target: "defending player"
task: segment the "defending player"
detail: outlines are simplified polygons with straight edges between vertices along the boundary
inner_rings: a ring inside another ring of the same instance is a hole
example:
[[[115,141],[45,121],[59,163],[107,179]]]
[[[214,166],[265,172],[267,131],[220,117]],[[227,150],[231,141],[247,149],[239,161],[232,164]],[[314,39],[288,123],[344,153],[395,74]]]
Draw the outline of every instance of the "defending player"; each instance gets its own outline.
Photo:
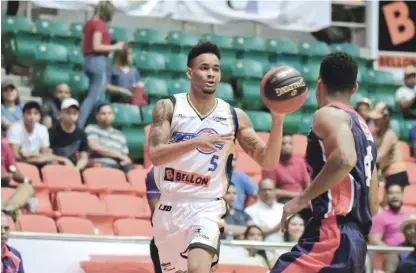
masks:
[[[367,249],[366,238],[372,223],[372,215],[376,215],[378,208],[378,187],[377,172],[375,167],[376,157],[376,148],[371,134],[364,120],[362,120],[349,104],[351,96],[357,91],[358,87],[356,81],[358,69],[357,63],[349,54],[338,52],[327,55],[321,63],[320,74],[317,80],[316,95],[320,109],[314,114],[312,128],[308,138],[308,143],[306,156],[308,164],[311,165],[313,182],[300,196],[293,199],[285,205],[281,225],[285,230],[287,217],[308,206],[311,201],[313,216],[306,228],[304,234],[292,251],[281,255],[270,273],[332,273],[363,273]]]
[[[163,272],[178,273],[182,272],[193,273],[209,273],[211,267],[218,262],[220,232],[224,225],[223,219],[227,212],[226,203],[222,198],[225,194],[230,180],[232,159],[235,152],[235,142],[237,138],[244,151],[248,154],[264,168],[274,168],[279,161],[284,114],[273,114],[271,132],[266,146],[255,132],[246,113],[217,98],[215,94],[216,88],[221,78],[220,61],[220,52],[216,45],[208,42],[202,42],[193,47],[189,53],[186,73],[191,83],[190,93],[175,94],[169,99],[159,100],[153,112],[149,149],[150,158],[155,167],[155,178],[162,195],[153,217],[153,224],[155,241],[158,248]]]

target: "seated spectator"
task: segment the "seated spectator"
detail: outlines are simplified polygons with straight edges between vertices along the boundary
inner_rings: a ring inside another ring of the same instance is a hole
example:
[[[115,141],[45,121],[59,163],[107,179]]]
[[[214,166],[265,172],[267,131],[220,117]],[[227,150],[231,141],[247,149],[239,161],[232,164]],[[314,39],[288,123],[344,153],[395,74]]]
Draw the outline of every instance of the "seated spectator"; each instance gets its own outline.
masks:
[[[254,183],[250,177],[243,172],[235,170],[236,166],[237,156],[238,155],[234,154],[232,165],[233,170],[231,180],[235,187],[236,191],[236,199],[234,203],[234,208],[238,210],[244,210],[246,197],[256,197],[258,189],[258,186]]]
[[[126,43],[121,51],[116,51],[114,54],[113,62],[112,66],[108,68],[108,80],[107,91],[111,93],[112,97],[112,101],[120,101],[122,97],[132,97],[132,90],[139,85],[140,77],[139,71],[133,65],[133,51],[130,45]]]
[[[252,248],[247,248],[244,256],[252,260],[254,259],[259,261],[270,268],[275,264],[271,265],[270,264],[269,258],[268,256],[264,250],[260,250]],[[254,225],[249,225],[246,230],[244,234],[244,238],[245,240],[258,241],[264,241],[264,236],[263,232],[258,226]]]
[[[307,170],[306,163],[304,159],[292,156],[293,147],[292,144],[292,136],[288,134],[285,134],[282,139],[282,145],[280,159],[279,163],[275,169],[271,170],[263,170],[262,175],[263,179],[270,179],[275,182],[276,190],[276,195],[279,203],[284,203],[297,196],[310,184],[310,176]]]
[[[236,209],[234,205],[236,200],[236,188],[234,184],[230,183],[226,194],[224,198],[228,205],[229,209],[229,214],[225,218],[225,224],[223,237],[229,239],[235,239],[237,238],[242,239],[244,234],[246,230],[248,225],[255,225],[251,218],[247,213],[242,210]]]
[[[403,234],[405,238],[405,242],[401,246],[413,247],[415,249],[409,253],[394,254],[390,254],[385,258],[384,265],[384,273],[405,273],[416,272],[416,215],[411,215],[400,225],[400,229]]]
[[[416,79],[416,67],[413,65],[409,65],[404,72],[404,80],[405,86],[400,87],[396,92],[396,101],[400,106],[403,112],[404,118],[416,118]]]
[[[52,156],[49,147],[49,136],[47,128],[43,125],[39,123],[41,116],[41,110],[40,105],[36,102],[31,101],[26,103],[23,107],[23,120],[15,123],[9,128],[7,135],[7,139],[11,146],[14,157],[19,161],[22,161],[27,163],[36,165],[40,167],[51,162]]]
[[[114,120],[114,115],[113,110],[109,104],[104,103],[97,106],[96,115],[96,120],[97,124],[87,126],[85,130],[87,135],[88,143],[91,152],[90,157],[90,162],[97,166],[107,167],[120,169],[127,173],[133,168],[131,159],[128,157],[129,152],[126,139],[122,132],[112,127],[112,124]]]
[[[8,187],[12,188],[16,188],[15,193],[6,200],[2,200],[2,209],[12,213],[24,207],[28,207],[31,212],[34,212],[36,208],[36,200],[34,196],[35,192],[31,184],[31,179],[25,177],[21,171],[17,167],[16,161],[9,146],[7,142],[1,142],[1,187],[4,188]],[[19,184],[13,183],[15,182]]]
[[[400,145],[398,137],[394,130],[390,128],[390,124],[392,112],[392,109],[383,102],[381,102],[368,114],[375,122],[375,131],[373,136],[377,146],[377,163],[386,182],[386,186],[393,184],[398,184],[405,188],[409,184],[409,181],[406,169],[406,166],[402,158]]]
[[[74,166],[80,170],[83,170],[88,164],[88,144],[87,137],[84,131],[77,127],[77,123],[79,115],[79,105],[78,101],[72,98],[67,98],[62,102],[59,122],[54,125],[49,131],[49,136],[50,146],[54,155],[53,157],[58,163],[70,166]]]
[[[12,247],[7,244],[10,230],[9,217],[2,210],[1,217],[1,239],[2,261],[2,268],[1,272],[8,273],[24,273],[22,257],[19,251]]]
[[[416,125],[414,126],[413,127],[410,132],[410,140],[412,147],[411,146],[412,152],[414,157],[416,157]]]
[[[251,217],[255,224],[261,228],[265,237],[265,240],[270,242],[273,241],[281,241],[280,223],[283,211],[284,205],[276,201],[276,187],[274,182],[270,179],[263,179],[259,184],[258,200],[251,206],[247,207],[246,212]]]
[[[369,112],[371,109],[372,108],[370,99],[366,98],[365,98],[358,100],[356,104],[356,110],[357,112],[363,119],[367,124],[371,132],[373,133],[375,129],[374,125],[371,122],[371,120],[369,116],[368,117]]]
[[[382,246],[386,245],[391,246],[397,246],[403,243],[404,239],[403,235],[399,229],[401,223],[407,218],[409,214],[402,209],[403,199],[403,187],[395,184],[392,184],[386,188],[387,201],[388,209],[381,211],[378,215],[374,217],[371,229],[369,235],[369,243],[373,245],[378,245]]]
[[[283,233],[283,242],[292,243],[297,243],[303,234],[305,229],[305,223],[301,215],[297,214],[296,214],[289,216],[288,222],[288,226],[287,230]],[[288,251],[284,251],[281,249],[277,249],[274,254],[274,258],[273,262],[275,262],[280,256],[281,255],[287,252]]]
[[[1,121],[2,135],[6,135],[7,131],[11,126],[14,123],[22,119],[22,106],[19,102],[18,92],[14,84],[10,81],[6,81],[2,83],[1,102]]]
[[[67,84],[63,83],[58,85],[57,84],[55,91],[54,96],[52,99],[48,99],[43,102],[42,106],[43,118],[42,123],[49,129],[59,121],[60,115],[61,104],[64,99],[72,97],[71,96],[71,92],[70,88]]]

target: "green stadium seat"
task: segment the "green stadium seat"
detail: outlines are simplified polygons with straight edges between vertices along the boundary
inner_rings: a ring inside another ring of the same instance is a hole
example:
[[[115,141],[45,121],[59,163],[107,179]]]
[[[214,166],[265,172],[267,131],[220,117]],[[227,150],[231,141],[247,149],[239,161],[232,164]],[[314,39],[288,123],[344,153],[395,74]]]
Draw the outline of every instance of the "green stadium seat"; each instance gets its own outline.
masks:
[[[89,84],[89,80],[88,78],[83,71],[72,71],[70,74],[70,84],[72,95],[75,96],[82,95],[87,93]]]
[[[275,38],[277,39],[267,39],[266,44],[266,50],[271,53],[282,54],[296,54],[296,49],[295,45],[292,40],[285,39],[281,39]]]
[[[171,95],[177,94],[180,93],[185,93],[189,91],[190,87],[190,82],[188,79],[184,78],[180,78],[178,79],[172,79],[168,81],[168,94]]]
[[[234,37],[233,38],[233,48],[238,50],[245,51],[261,51],[265,49],[265,43],[263,39],[263,38],[257,36],[251,37],[240,36],[236,36]]]
[[[172,54],[168,56],[166,60],[166,66],[167,70],[174,72],[180,72],[184,73],[187,67],[187,56],[184,54]]]
[[[12,16],[2,15],[2,33],[14,33],[25,32],[32,33],[33,31],[33,22],[29,19],[25,17],[21,16]]]
[[[142,124],[141,120],[141,116],[139,107],[135,105],[122,103],[112,103],[111,105],[115,115],[114,124],[116,126],[126,127],[130,127],[133,125],[138,125]]]
[[[69,85],[71,84],[70,76],[72,72],[71,68],[67,65],[63,64],[48,64],[41,68],[34,69],[34,75],[35,89],[42,88],[39,91],[43,92],[49,90],[54,90],[58,84],[65,83]]]
[[[226,48],[229,49],[233,48],[233,39],[232,37],[224,36],[217,35],[213,33],[205,33],[201,35],[201,40],[206,41],[210,41],[215,44],[220,48],[222,49]]]
[[[198,43],[199,39],[195,34],[179,31],[169,31],[167,35],[167,41],[169,44],[178,45],[182,47],[187,46],[187,47],[191,47]]]
[[[410,132],[412,128],[416,125],[416,119],[410,120],[412,119],[407,119],[409,120],[403,120],[402,124],[403,124],[400,136],[400,139],[407,142],[410,141]]]
[[[239,82],[238,86],[241,92],[242,96],[241,102],[242,102],[244,109],[253,110],[259,110],[263,108],[264,106],[260,96],[260,81],[256,80],[245,80],[240,82]]]
[[[316,62],[311,62],[304,64],[301,70],[302,71],[300,71],[304,78],[307,82],[316,82],[316,80],[319,74],[320,68],[320,63]]]
[[[348,43],[343,43],[339,44],[331,44],[330,47],[331,51],[334,52],[339,52],[337,51],[345,52],[349,54],[354,57],[360,57],[360,49],[357,45]]]
[[[364,75],[362,75],[363,79],[364,82],[369,85],[394,85],[396,84],[393,76],[391,72],[386,71],[382,71],[370,69],[369,69],[365,71]]]
[[[318,57],[323,56],[329,53],[329,48],[327,44],[323,42],[317,41],[299,41],[298,46],[298,50],[300,55],[314,57]]]
[[[168,44],[152,44],[148,49],[147,51],[149,52],[156,53],[164,55],[170,55],[174,53],[172,45]]]
[[[231,103],[234,99],[233,89],[230,83],[221,82],[217,85],[216,92],[217,97],[223,100]]]
[[[156,78],[146,78],[144,82],[145,86],[145,90],[148,95],[151,96],[159,98],[166,97],[170,96],[169,95],[168,90],[168,86],[166,81],[162,79]]]
[[[392,93],[388,93],[380,92],[376,89],[375,91],[371,96],[374,102],[374,106],[375,105],[379,102],[385,102],[386,104],[394,109],[398,109],[400,108],[396,108],[396,102],[395,97],[393,91]]]
[[[272,63],[273,68],[274,67],[279,66],[289,66],[294,68],[300,72],[302,71],[302,67],[300,61],[295,58],[283,58],[285,56],[282,56],[282,58],[277,58],[279,59],[274,63]]]
[[[68,58],[68,56],[67,51],[65,47],[57,44],[49,43],[41,43],[37,45],[36,46],[35,57],[35,61],[36,63],[47,62],[67,62]]]
[[[263,51],[247,51],[243,53],[243,58],[249,60],[251,60],[263,63],[264,66],[267,66],[269,61],[269,55],[267,52]]]
[[[392,131],[395,131],[398,136],[400,136],[402,129],[400,121],[395,119],[391,119],[390,124],[390,128],[394,130]]]
[[[84,23],[71,23],[70,28],[70,36],[80,39],[82,38],[83,33]]]
[[[318,106],[318,103],[316,97],[316,92],[315,88],[308,88],[308,95],[306,99],[303,107],[310,110],[316,110]]]
[[[254,61],[248,60],[238,60],[232,65],[231,69],[231,73],[233,77],[240,78],[262,78],[263,76],[263,67],[262,63]]]
[[[127,144],[129,151],[129,156],[134,160],[139,160],[143,158],[143,147],[146,142],[146,137],[145,133],[144,128],[123,128],[122,131],[123,134],[126,138]]]
[[[159,30],[142,28],[144,29],[137,29],[135,33],[135,41],[146,44],[164,43],[165,41],[165,36]]]
[[[14,63],[19,64],[25,66],[32,66],[35,62],[35,53],[38,45],[42,43],[42,37],[33,34],[19,33],[15,38],[11,40],[9,45],[2,49],[4,51],[3,54],[6,54],[5,58],[12,58]]]
[[[109,27],[109,29],[111,36],[111,40],[115,42],[123,41],[127,42],[135,40],[134,39],[132,32],[128,29],[123,27],[113,26]]]
[[[296,111],[296,112],[285,115],[285,117],[283,125],[283,131],[286,133],[294,134],[298,132],[300,122],[299,122],[303,116],[302,115],[302,111]]]
[[[237,52],[231,49],[221,49],[221,61],[220,59],[221,64],[222,80],[226,81],[230,79],[231,75],[232,67],[235,63],[237,59],[236,53]]]
[[[246,111],[246,113],[249,117],[253,125],[254,130],[258,132],[269,132],[271,127],[272,119],[271,114],[267,112],[257,111]]]
[[[138,54],[135,54],[134,58],[134,62],[138,67],[139,69],[143,70],[158,71],[162,71],[166,70],[165,58],[164,55],[158,53],[150,52],[142,52]]]
[[[285,121],[286,125],[286,130],[285,127],[285,123],[284,126],[284,132],[290,133],[286,131],[287,127],[290,131],[295,129],[296,125],[294,124],[294,120],[295,118],[299,118],[298,123],[297,133],[302,134],[307,134],[310,132],[312,124],[313,116],[314,112],[312,111],[307,111],[300,114],[292,116],[291,118],[292,113],[286,116],[290,117],[287,122],[285,117]],[[296,112],[294,114],[298,113],[300,112]]]
[[[63,36],[61,37],[69,36],[69,32],[67,24],[61,21],[57,21],[50,19],[38,19],[36,22],[36,27],[37,33],[47,36]]]
[[[142,110],[143,124],[150,124],[152,121],[152,113],[155,106],[155,104],[148,104],[150,105],[146,105],[141,108]]]
[[[83,54],[80,47],[74,47],[72,48],[67,48],[68,60],[69,63],[77,65],[83,65],[84,61]]]

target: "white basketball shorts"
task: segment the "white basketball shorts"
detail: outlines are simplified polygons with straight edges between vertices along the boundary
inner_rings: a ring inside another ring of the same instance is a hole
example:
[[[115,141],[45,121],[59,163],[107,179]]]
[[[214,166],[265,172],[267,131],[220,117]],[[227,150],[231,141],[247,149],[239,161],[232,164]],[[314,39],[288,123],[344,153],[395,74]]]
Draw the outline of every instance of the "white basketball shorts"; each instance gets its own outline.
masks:
[[[203,248],[215,253],[213,264],[218,263],[221,231],[224,225],[224,218],[228,211],[226,203],[223,199],[213,200],[189,200],[173,201],[172,199],[164,198],[162,193],[161,198],[156,207],[152,220],[155,243],[158,249],[162,271],[168,273],[183,272],[187,272],[187,258],[189,250],[193,248]]]

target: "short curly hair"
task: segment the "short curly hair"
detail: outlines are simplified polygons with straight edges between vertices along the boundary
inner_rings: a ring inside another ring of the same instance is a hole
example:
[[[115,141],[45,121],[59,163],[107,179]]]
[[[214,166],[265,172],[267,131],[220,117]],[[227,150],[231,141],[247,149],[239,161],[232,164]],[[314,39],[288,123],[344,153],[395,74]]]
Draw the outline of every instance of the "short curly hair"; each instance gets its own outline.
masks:
[[[354,58],[350,55],[344,52],[334,52],[325,56],[322,61],[320,68],[320,77],[330,93],[339,92],[350,92],[354,87],[356,83],[358,71],[358,64]]]
[[[208,41],[203,41],[205,42],[200,42],[191,48],[188,54],[187,66],[191,68],[192,62],[192,60],[199,56],[200,55],[204,54],[209,53],[213,54],[217,56],[220,61],[221,57],[221,54],[219,49],[217,45]]]

